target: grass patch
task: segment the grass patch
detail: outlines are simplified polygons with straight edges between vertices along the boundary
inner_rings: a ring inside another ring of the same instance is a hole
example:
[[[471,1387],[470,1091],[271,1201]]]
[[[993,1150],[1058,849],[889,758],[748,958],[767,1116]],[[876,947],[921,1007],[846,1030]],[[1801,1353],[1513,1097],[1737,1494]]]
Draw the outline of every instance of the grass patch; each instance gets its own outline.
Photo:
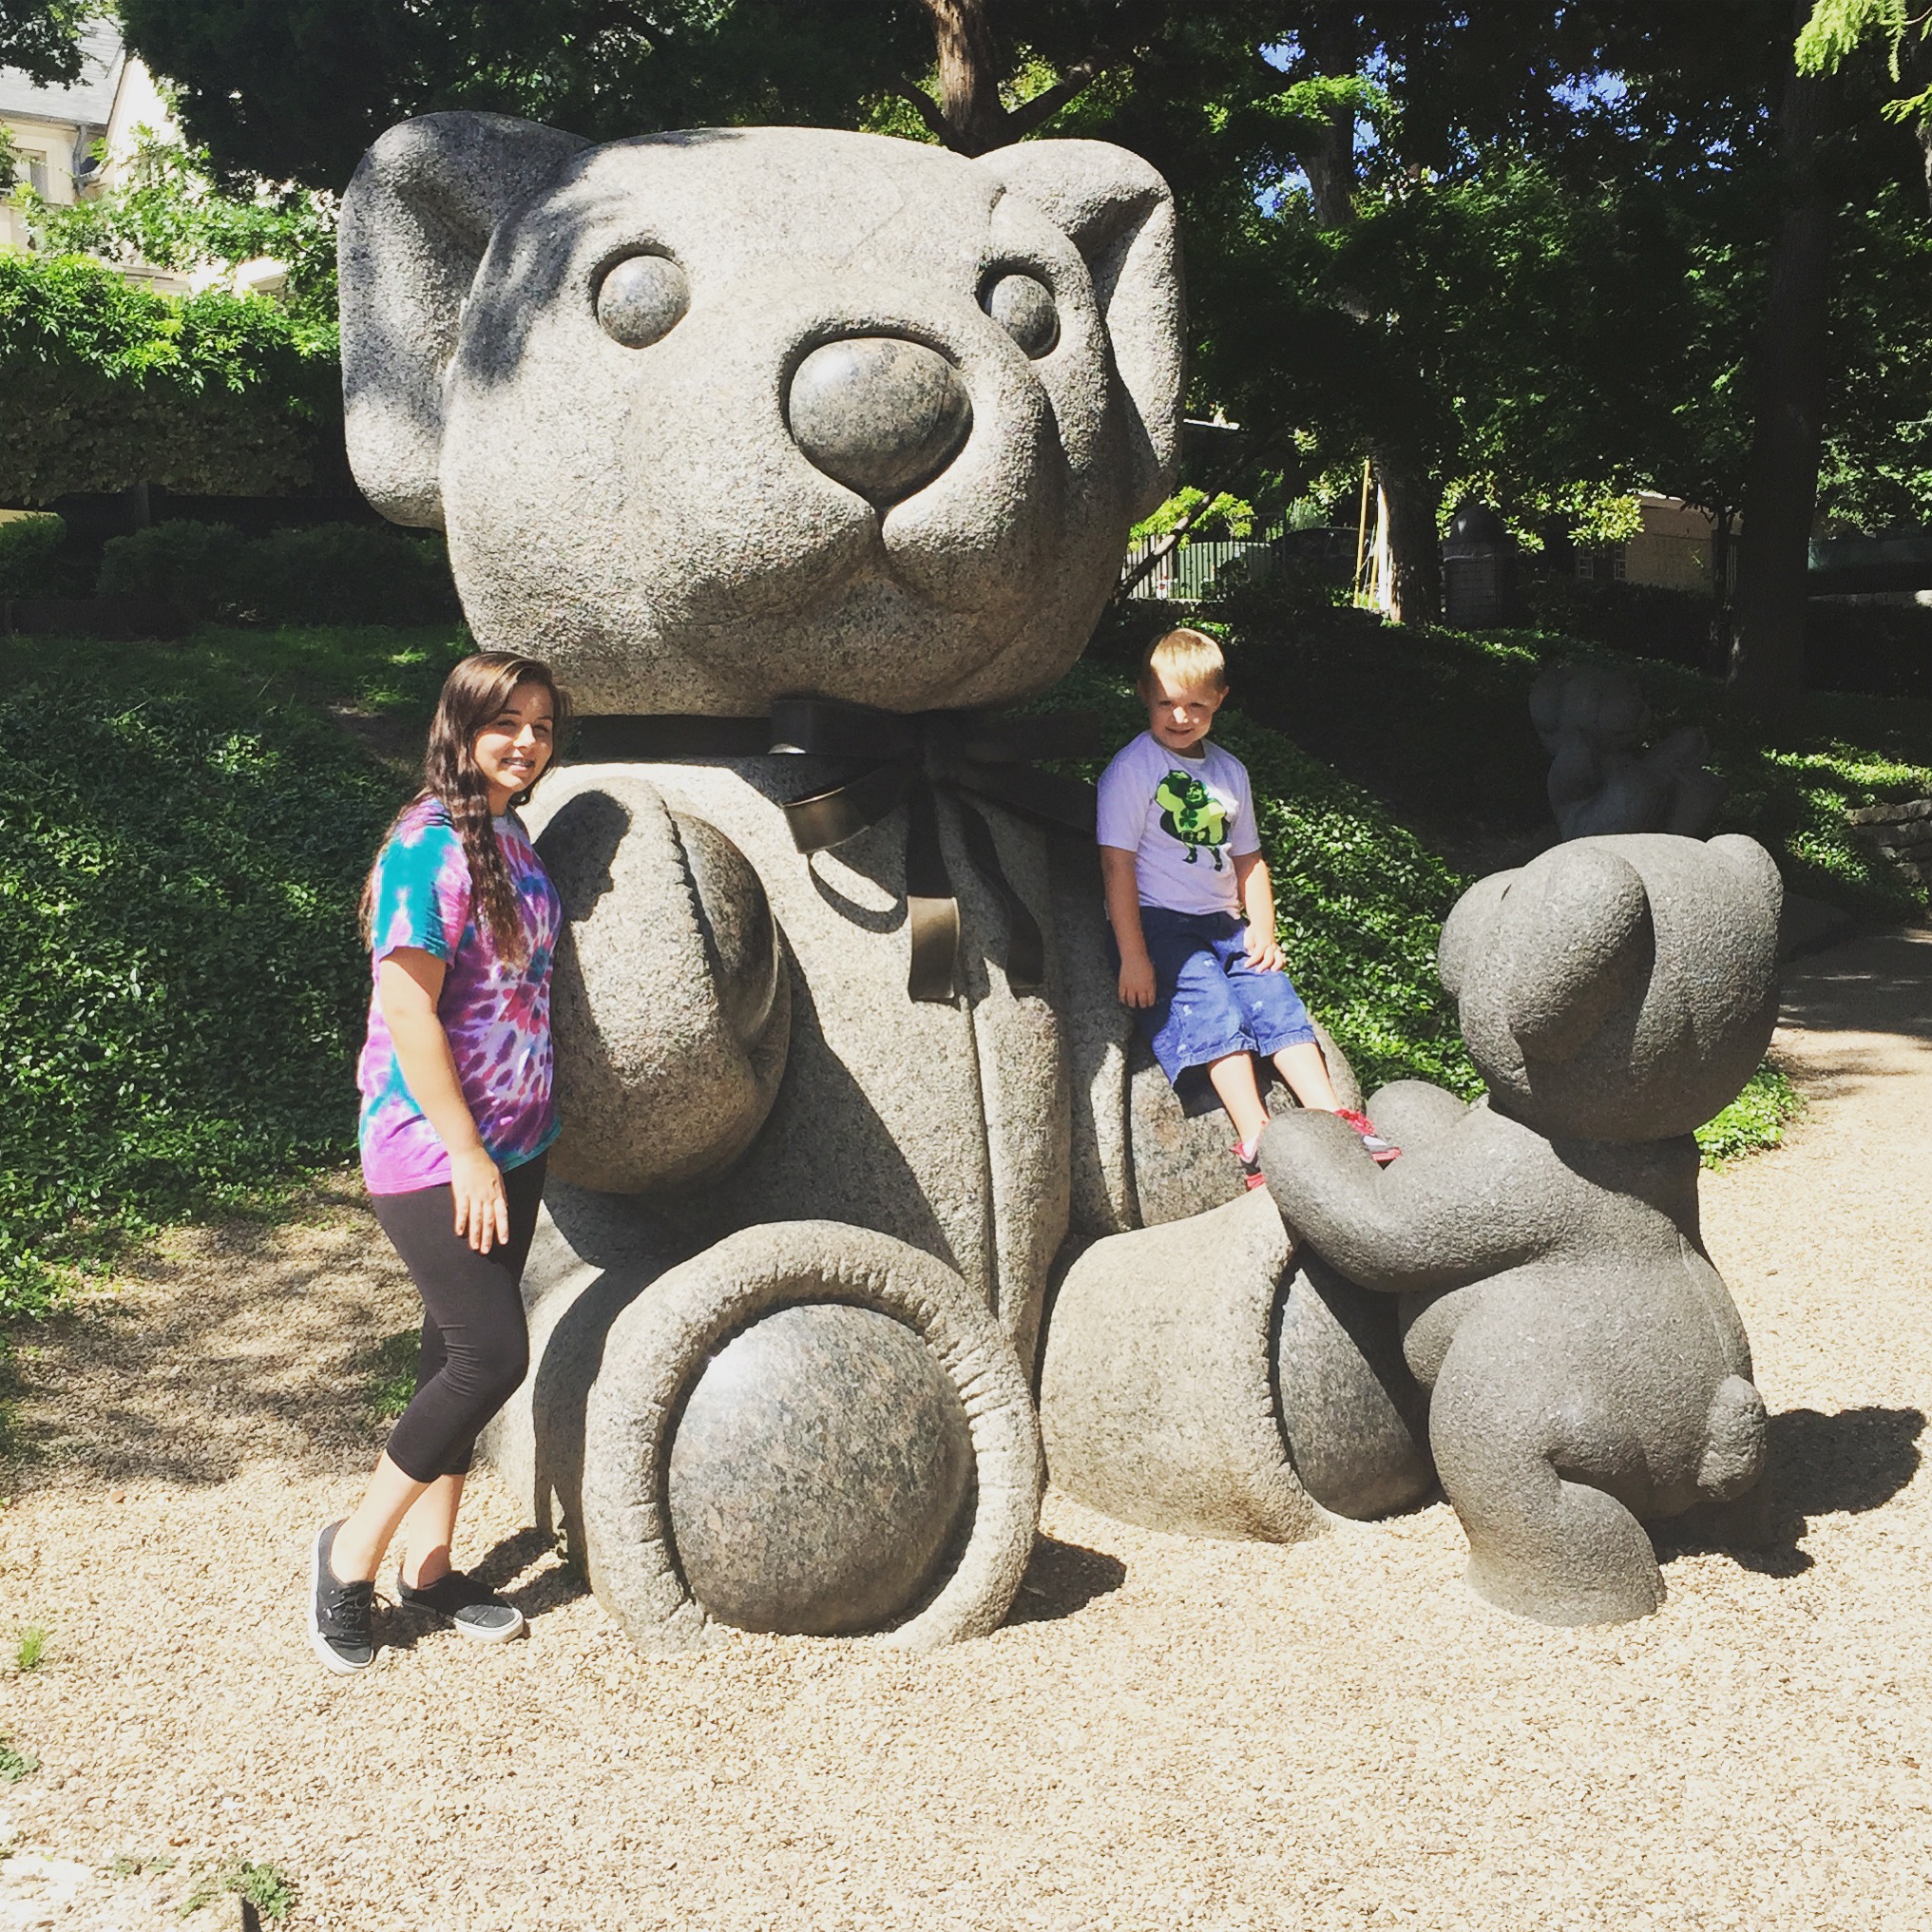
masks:
[[[258,1209],[354,1153],[354,1063],[368,990],[353,906],[380,829],[409,788],[411,756],[449,665],[469,646],[462,629],[336,628],[201,631],[179,645],[0,639],[0,720],[27,752],[0,774],[0,1025],[9,1044],[10,1103],[0,1114],[0,1322],[48,1311],[86,1271],[108,1265],[124,1242],[186,1215]],[[1416,1076],[1468,1095],[1478,1087],[1433,966],[1437,928],[1464,881],[1429,848],[1445,829],[1540,823],[1546,759],[1527,721],[1526,692],[1543,661],[1593,652],[1543,634],[1406,633],[1334,609],[1308,617],[1253,603],[1226,606],[1236,699],[1216,734],[1251,768],[1291,970],[1368,1085]],[[1827,695],[1808,701],[1804,729],[1762,742],[1724,713],[1716,685],[1675,665],[1616,659],[1635,669],[1663,721],[1705,723],[1732,791],[1726,824],[1765,839],[1798,888],[1887,919],[1922,909],[1920,894],[1849,836],[1845,806],[1932,792],[1932,705]],[[1119,662],[1129,628],[1159,618],[1138,610],[1111,626],[1046,702],[1095,706],[1116,746],[1145,724]],[[400,1339],[372,1368],[371,1406],[391,1414],[406,1374]]]
[[[1805,1113],[1805,1100],[1781,1070],[1769,1060],[1764,1062],[1736,1100],[1695,1135],[1705,1166],[1715,1169],[1746,1155],[1780,1145],[1787,1126]]]
[[[172,1870],[179,1862],[172,1854],[152,1856],[122,1854],[114,1857],[104,1869],[112,1877],[162,1876]]]
[[[22,1751],[4,1737],[0,1737],[0,1785],[12,1785],[20,1782],[40,1769],[38,1759]]]
[[[51,1632],[44,1625],[30,1625],[21,1630],[16,1639],[14,1650],[14,1663],[16,1670],[24,1673],[35,1671],[44,1660]]]
[[[179,647],[0,639],[0,723],[29,754],[0,772],[0,1028],[9,1042],[10,1104],[0,1118],[0,1317],[46,1312],[82,1271],[107,1263],[124,1240],[193,1213],[232,1210],[353,1153],[355,1100],[351,1071],[368,984],[352,911],[374,843],[409,781],[342,729],[342,716],[406,733],[426,715],[463,637],[450,628],[419,633],[380,630],[204,631]]]
[[[248,1902],[264,1921],[285,1919],[300,1896],[294,1882],[272,1864],[249,1862],[237,1857],[200,1873],[177,1912],[183,1918],[210,1904],[223,1893],[237,1894]]]
[[[384,1338],[370,1354],[365,1370],[365,1404],[372,1422],[390,1423],[401,1416],[414,1395],[422,1335],[416,1328]]]

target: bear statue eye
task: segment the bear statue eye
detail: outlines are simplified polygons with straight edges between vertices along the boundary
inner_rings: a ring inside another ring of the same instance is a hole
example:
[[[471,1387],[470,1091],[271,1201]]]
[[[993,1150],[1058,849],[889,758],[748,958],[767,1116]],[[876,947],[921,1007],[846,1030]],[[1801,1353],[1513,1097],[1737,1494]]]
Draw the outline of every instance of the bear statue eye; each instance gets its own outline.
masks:
[[[1058,316],[1051,292],[1034,276],[1017,272],[1004,272],[990,282],[983,298],[986,313],[1001,325],[1030,358],[1037,359],[1050,353],[1059,338]]]
[[[606,270],[595,295],[598,318],[605,333],[624,347],[638,349],[651,345],[666,335],[687,311],[690,295],[687,277],[678,263],[660,254],[641,254],[622,258]]]

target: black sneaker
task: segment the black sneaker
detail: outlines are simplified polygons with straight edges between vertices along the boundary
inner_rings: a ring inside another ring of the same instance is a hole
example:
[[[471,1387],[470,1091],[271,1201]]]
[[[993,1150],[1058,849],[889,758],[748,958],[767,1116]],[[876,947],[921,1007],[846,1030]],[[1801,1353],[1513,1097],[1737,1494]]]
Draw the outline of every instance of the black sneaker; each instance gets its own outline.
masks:
[[[330,1523],[318,1532],[312,1550],[311,1587],[308,1626],[311,1643],[326,1668],[337,1674],[350,1674],[369,1667],[375,1657],[371,1626],[374,1591],[373,1581],[341,1582],[334,1574],[330,1561],[335,1537],[342,1522]]]
[[[478,1641],[502,1642],[517,1636],[526,1628],[524,1614],[462,1571],[452,1570],[431,1585],[419,1588],[408,1586],[399,1568],[396,1578],[396,1599],[403,1605],[427,1610],[448,1620],[459,1634]]]

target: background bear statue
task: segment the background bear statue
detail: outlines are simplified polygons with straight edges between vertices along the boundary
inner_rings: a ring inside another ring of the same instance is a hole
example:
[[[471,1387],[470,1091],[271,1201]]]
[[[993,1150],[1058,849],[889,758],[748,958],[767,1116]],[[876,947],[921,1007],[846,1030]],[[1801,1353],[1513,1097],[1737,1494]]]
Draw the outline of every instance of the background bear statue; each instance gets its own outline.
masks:
[[[1713,830],[1728,792],[1723,780],[1705,767],[1708,746],[1701,729],[1685,726],[1645,746],[1653,732],[1653,718],[1636,679],[1626,671],[1596,664],[1551,664],[1536,679],[1528,698],[1533,723],[1552,760],[1546,790],[1560,838],[1659,831],[1703,839]]]
[[[396,126],[372,147],[344,200],[340,276],[349,451],[363,490],[392,519],[444,528],[469,623],[480,642],[546,656],[583,714],[576,742],[527,814],[567,912],[554,995],[564,1129],[526,1285],[535,1369],[485,1444],[544,1523],[561,1519],[603,1605],[647,1648],[702,1641],[714,1623],[935,1643],[993,1628],[1008,1609],[1035,1535],[1042,1453],[1029,1384],[1049,1282],[1067,1255],[1099,1237],[1220,1206],[1236,1189],[1217,1121],[1185,1119],[1155,1069],[1135,1075],[1103,935],[1090,809],[1031,762],[1068,749],[1059,724],[987,715],[1047,689],[1079,655],[1116,582],[1129,528],[1168,491],[1178,445],[1182,303],[1172,197],[1144,162],[1100,143],[1035,141],[976,160],[886,137],[791,128],[688,130],[603,145],[491,115],[440,114]],[[1314,1512],[1285,1491],[1273,1533],[1305,1534]]]
[[[1584,1624],[1639,1617],[1663,1600],[1662,1578],[1641,1521],[1739,1497],[1759,1478],[1767,1425],[1742,1322],[1699,1237],[1695,1129],[1735,1097],[1759,1062],[1775,1022],[1779,874],[1754,841],[1642,834],[1576,840],[1469,889],[1444,928],[1438,963],[1489,1096],[1472,1106],[1425,1082],[1398,1082],[1372,1097],[1375,1119],[1405,1150],[1388,1170],[1376,1169],[1348,1128],[1323,1115],[1278,1118],[1263,1140],[1262,1164],[1286,1221],[1329,1265],[1357,1287],[1399,1297],[1406,1362],[1430,1397],[1428,1433],[1442,1482],[1469,1537],[1469,1583],[1489,1603],[1555,1624]]]

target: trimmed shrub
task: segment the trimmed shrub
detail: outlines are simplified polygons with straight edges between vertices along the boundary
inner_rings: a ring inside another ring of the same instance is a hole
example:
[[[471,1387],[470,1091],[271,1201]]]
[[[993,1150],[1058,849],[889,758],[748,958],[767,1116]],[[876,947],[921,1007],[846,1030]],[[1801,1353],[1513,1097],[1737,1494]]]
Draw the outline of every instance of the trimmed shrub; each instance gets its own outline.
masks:
[[[238,613],[249,622],[271,623],[373,623],[408,625],[457,619],[460,611],[442,540],[432,534],[413,538],[381,526],[340,523],[280,530],[246,545],[239,564]]]
[[[66,526],[62,517],[48,513],[0,521],[0,596],[19,597],[59,594],[51,584],[56,573],[55,555],[65,538]]]
[[[300,321],[271,301],[211,291],[180,299],[138,288],[105,263],[80,257],[0,253],[0,501],[42,505],[67,494],[118,490],[143,481],[191,493],[254,495],[308,486],[340,454],[341,375],[334,327]]]
[[[173,520],[105,544],[98,586],[102,594],[171,598],[201,619],[267,624],[376,623],[405,625],[454,620],[460,613],[443,545],[436,536],[411,537],[375,526],[335,524],[286,529],[251,541],[231,526]]]
[[[100,595],[161,599],[177,603],[198,620],[231,615],[245,539],[234,526],[171,519],[105,544],[97,585]]]

